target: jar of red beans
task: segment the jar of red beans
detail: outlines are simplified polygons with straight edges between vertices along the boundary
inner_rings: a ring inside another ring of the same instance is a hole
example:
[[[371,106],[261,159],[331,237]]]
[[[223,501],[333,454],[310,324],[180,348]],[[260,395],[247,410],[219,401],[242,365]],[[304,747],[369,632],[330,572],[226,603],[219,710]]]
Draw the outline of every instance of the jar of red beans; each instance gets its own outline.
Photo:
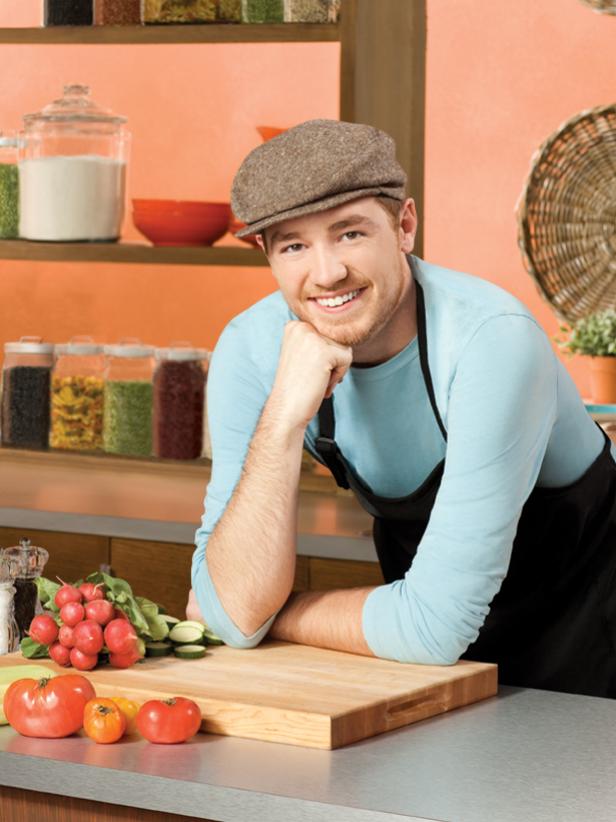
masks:
[[[203,416],[205,389],[210,353],[204,349],[193,348],[189,343],[174,343],[168,348],[156,349],[157,364],[154,376],[154,419],[153,424],[154,452],[157,457],[180,460],[196,459],[201,456],[203,441]]]

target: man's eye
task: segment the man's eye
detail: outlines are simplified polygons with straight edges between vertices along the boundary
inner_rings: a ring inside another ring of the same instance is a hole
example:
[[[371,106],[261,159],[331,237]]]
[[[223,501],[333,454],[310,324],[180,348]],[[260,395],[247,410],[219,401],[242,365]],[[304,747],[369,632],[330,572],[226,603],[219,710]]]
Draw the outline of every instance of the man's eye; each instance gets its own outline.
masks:
[[[352,231],[345,232],[342,236],[347,239],[352,240],[359,238],[357,237],[363,236],[363,233],[359,231],[356,230]]]
[[[302,249],[303,245],[299,243],[295,243],[290,245],[283,248],[281,253],[296,252]]]

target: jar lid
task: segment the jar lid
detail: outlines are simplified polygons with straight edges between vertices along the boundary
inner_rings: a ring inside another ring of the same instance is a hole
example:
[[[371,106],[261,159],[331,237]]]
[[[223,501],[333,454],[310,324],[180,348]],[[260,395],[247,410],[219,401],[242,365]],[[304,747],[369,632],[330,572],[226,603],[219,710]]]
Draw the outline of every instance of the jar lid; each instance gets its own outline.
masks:
[[[28,538],[21,538],[18,546],[16,546],[0,549],[0,561],[5,561],[11,564],[11,571],[16,578],[35,578],[40,576],[49,558],[49,553],[45,548],[37,546],[33,546]]]
[[[39,123],[76,121],[94,123],[103,123],[119,125],[124,124],[128,118],[113,113],[93,102],[90,96],[90,89],[87,85],[75,84],[64,85],[64,93],[62,97],[55,100],[43,108],[40,112],[24,115],[24,122],[27,127],[31,127]]]
[[[209,360],[211,356],[211,352],[203,348],[193,348],[190,342],[180,341],[182,342],[172,342],[170,346],[156,349],[155,356],[158,361],[168,360],[175,361],[184,361]]]
[[[104,348],[105,354],[109,356],[124,358],[149,358],[154,355],[155,347],[143,344],[138,338],[123,338],[117,344],[107,345]]]
[[[19,341],[4,343],[4,349],[5,353],[27,353],[36,354],[40,353],[49,354],[54,352],[55,344],[42,342],[42,337],[38,336],[22,336]]]
[[[55,348],[57,355],[94,355],[103,354],[104,346],[99,344],[94,343],[93,338],[88,336],[74,336],[68,343],[57,345]]]
[[[17,148],[19,145],[19,140],[16,134],[12,132],[4,132],[0,131],[0,147],[12,147]]]

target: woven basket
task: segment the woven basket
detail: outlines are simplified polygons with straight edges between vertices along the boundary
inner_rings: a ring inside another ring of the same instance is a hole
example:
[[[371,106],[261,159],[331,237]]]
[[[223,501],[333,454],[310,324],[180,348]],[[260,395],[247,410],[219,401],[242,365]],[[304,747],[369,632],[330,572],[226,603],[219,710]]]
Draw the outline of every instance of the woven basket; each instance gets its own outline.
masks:
[[[530,174],[517,206],[518,226],[518,240],[527,270],[535,281],[541,294],[551,305],[559,317],[570,323],[599,310],[616,309],[616,104],[584,111],[563,124],[558,131],[547,139],[532,156]]]
[[[594,10],[600,13],[611,14],[616,14],[616,0],[582,0],[580,1]]]

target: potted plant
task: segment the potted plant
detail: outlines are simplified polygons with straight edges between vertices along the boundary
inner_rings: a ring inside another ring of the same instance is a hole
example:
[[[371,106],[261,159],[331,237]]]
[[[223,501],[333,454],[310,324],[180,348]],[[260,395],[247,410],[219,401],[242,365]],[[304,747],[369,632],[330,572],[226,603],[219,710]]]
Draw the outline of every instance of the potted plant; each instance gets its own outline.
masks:
[[[565,340],[556,339],[557,343],[571,355],[576,354],[590,357],[591,394],[594,402],[604,404],[616,404],[616,310],[606,310],[591,314],[572,324],[571,328],[560,326],[561,332],[568,332],[569,338]]]

